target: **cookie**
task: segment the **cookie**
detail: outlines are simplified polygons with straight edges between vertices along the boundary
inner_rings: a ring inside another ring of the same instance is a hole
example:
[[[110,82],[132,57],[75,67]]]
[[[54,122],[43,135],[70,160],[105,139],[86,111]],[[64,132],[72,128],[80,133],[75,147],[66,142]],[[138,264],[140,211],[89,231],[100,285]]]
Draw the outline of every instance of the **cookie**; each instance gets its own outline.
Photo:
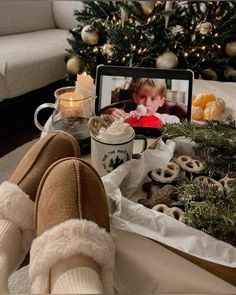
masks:
[[[169,184],[165,185],[161,188],[156,184],[154,183],[153,182],[151,186],[149,183],[150,186],[148,191],[147,192],[147,198],[145,199],[139,199],[138,202],[139,203],[149,208],[151,208],[158,204],[165,204],[169,206],[173,206],[176,202],[176,187],[172,185]]]

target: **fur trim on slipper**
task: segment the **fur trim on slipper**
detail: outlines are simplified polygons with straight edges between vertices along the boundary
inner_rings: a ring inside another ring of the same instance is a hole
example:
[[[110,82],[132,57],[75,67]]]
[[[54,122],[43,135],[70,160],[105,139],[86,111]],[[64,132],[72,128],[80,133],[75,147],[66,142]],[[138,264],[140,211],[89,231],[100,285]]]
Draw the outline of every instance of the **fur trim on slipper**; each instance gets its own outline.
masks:
[[[32,282],[31,293],[45,294],[49,294],[49,285],[50,270],[59,260],[73,256],[77,254],[83,254],[94,259],[101,267],[102,271],[101,279],[104,287],[105,293],[113,293],[113,273],[115,254],[115,246],[110,234],[106,232],[104,228],[99,228],[97,224],[91,221],[74,219],[70,219],[51,228],[39,236],[33,241],[30,254],[31,259],[30,264],[30,275]]]
[[[27,194],[26,194],[16,185],[5,180],[0,186],[0,218],[6,219],[11,221],[15,223],[19,228],[22,233],[22,240],[23,250],[26,254],[28,252],[31,244],[34,237],[33,225],[33,221],[34,203]]]

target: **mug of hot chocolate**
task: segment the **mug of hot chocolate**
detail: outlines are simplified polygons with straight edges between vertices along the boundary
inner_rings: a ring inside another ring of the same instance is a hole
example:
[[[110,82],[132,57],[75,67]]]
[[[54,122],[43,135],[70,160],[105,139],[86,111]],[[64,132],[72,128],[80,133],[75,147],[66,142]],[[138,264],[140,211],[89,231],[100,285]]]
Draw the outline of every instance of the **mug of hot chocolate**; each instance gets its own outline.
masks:
[[[88,123],[89,124],[91,139],[91,162],[93,166],[97,171],[100,176],[106,175],[125,162],[137,157],[137,154],[133,154],[133,148],[135,140],[142,140],[143,144],[139,153],[139,155],[146,149],[147,145],[147,140],[144,136],[140,135],[135,135],[135,131],[129,124],[115,120],[109,115],[105,115],[101,117],[96,116],[91,118]]]

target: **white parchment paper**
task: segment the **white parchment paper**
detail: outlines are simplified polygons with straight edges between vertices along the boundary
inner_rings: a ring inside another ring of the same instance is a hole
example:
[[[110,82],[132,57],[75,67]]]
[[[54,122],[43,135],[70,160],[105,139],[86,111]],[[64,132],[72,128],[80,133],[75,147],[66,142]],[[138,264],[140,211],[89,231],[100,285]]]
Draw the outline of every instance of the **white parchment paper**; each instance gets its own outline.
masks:
[[[149,171],[169,162],[172,157],[174,152],[184,151],[185,153],[192,154],[192,143],[181,140],[174,141],[168,141],[167,143],[161,142],[156,150],[146,150],[140,159],[128,161],[120,166],[112,172],[102,178],[109,201],[113,227],[136,233],[160,242],[189,254],[209,261],[231,267],[236,267],[236,248],[229,244],[222,241],[218,240],[203,232],[192,228],[172,218],[165,214],[151,210],[135,202],[146,195],[141,189],[141,185],[148,180],[147,175]]]

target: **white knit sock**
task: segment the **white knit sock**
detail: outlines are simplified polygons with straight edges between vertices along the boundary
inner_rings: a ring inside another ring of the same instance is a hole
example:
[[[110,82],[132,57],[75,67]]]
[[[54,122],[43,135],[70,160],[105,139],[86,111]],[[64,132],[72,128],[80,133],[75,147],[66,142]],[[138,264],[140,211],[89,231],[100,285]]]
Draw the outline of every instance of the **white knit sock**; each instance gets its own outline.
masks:
[[[86,267],[78,267],[69,270],[64,273],[58,278],[51,291],[51,294],[102,294],[105,292],[104,291],[101,280],[97,272],[94,270],[90,268]]]
[[[22,261],[23,257],[22,244],[22,235],[19,229],[15,223],[9,220],[4,219],[0,219],[0,293],[8,293],[8,276],[19,266]]]

